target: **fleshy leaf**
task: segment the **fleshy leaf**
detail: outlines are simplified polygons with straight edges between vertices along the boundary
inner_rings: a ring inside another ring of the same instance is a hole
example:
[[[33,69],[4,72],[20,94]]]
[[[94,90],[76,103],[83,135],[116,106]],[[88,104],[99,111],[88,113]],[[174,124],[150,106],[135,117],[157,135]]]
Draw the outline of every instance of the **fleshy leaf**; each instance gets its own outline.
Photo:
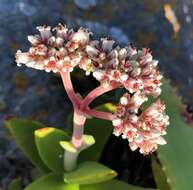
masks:
[[[7,121],[6,122],[6,126],[7,124],[8,128],[15,139],[17,144],[26,156],[32,163],[43,171],[47,172],[50,171],[41,159],[37,150],[34,138],[34,131],[41,128],[45,127],[44,125],[38,122],[25,119],[24,119],[13,118]]]
[[[76,170],[64,174],[64,180],[66,183],[70,183],[87,184],[98,183],[109,180],[115,177],[117,174],[116,172],[101,164],[96,162],[83,162],[85,163],[81,163]]]
[[[63,163],[63,159],[64,151],[62,147],[59,145],[60,141],[65,140],[69,140],[69,138],[67,134],[63,131],[55,128],[43,128],[35,131],[35,140],[39,154],[42,159],[49,169],[50,168],[53,172],[57,173],[64,172]]]
[[[92,147],[95,143],[95,140],[93,136],[91,135],[83,135],[83,143],[81,149],[80,147],[80,151],[82,151],[90,147],[91,145]]]
[[[24,189],[25,190],[79,190],[79,185],[77,184],[65,184],[63,180],[61,175],[53,174],[50,174],[46,175],[37,180]]]
[[[21,179],[19,176],[18,178],[14,179],[9,185],[7,189],[8,190],[22,190],[22,186]]]
[[[88,161],[97,161],[99,160],[103,150],[112,132],[112,125],[110,121],[103,120],[94,118],[90,119],[87,119],[85,126],[85,133],[93,136],[95,140],[95,144],[91,147],[85,150],[80,153],[79,162]],[[97,109],[103,111],[114,112],[116,107],[109,103],[103,105],[98,107]]]
[[[161,166],[156,160],[153,156],[152,159],[152,167],[155,181],[157,186],[159,190],[171,190],[171,189],[168,183],[167,184],[167,179],[163,170],[161,167]]]
[[[68,151],[73,153],[80,152],[88,148],[94,144],[95,144],[95,140],[93,136],[91,135],[83,135],[83,141],[82,145],[80,149],[76,149],[71,142],[72,141],[60,141],[60,144],[63,148],[64,149]]]
[[[72,153],[76,153],[79,151],[75,148],[77,147],[74,147],[72,143],[70,142],[72,141],[60,141],[60,144],[63,149]]]
[[[167,145],[163,146],[158,149],[158,156],[161,162],[164,171],[167,177],[167,182],[173,189],[178,190],[193,189],[193,180],[190,179],[193,175],[193,163],[192,165],[193,157],[193,124],[189,124],[184,122],[181,114],[185,111],[179,97],[173,92],[172,88],[167,80],[163,80],[163,88],[162,95],[161,99],[166,103],[167,109],[166,108],[167,113],[170,117],[170,125],[168,128],[168,134],[166,135]]]
[[[145,188],[132,185],[131,185],[119,180],[110,180],[102,183],[100,183],[90,185],[86,185],[80,186],[80,190],[154,190],[150,188]]]

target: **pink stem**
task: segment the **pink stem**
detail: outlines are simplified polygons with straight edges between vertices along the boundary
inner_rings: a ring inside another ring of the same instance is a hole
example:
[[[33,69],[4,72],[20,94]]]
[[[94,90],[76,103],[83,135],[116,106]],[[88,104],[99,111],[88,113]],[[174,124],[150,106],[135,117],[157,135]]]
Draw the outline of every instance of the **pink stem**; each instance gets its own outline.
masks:
[[[107,87],[106,88],[102,86],[101,85],[96,88],[89,93],[84,99],[82,102],[81,107],[82,109],[87,108],[88,105],[98,97],[105,93],[113,90],[119,87],[121,85],[117,83],[116,84],[110,85]]]
[[[68,96],[72,103],[74,108],[73,126],[72,144],[76,147],[78,148],[81,147],[82,143],[82,139],[84,130],[84,124],[86,120],[86,118],[83,113],[79,111],[80,105],[81,105],[81,101],[77,96],[75,92],[71,81],[70,72],[62,72],[60,73],[62,78],[63,84]]]
[[[86,110],[85,112],[87,115],[101,119],[108,120],[112,121],[115,117],[115,115],[111,113],[99,111],[93,110]]]
[[[82,114],[79,110],[75,109],[74,112],[73,122],[74,124],[73,128],[72,143],[76,148],[80,148],[82,144],[84,129],[84,125],[86,120],[86,118],[83,113]]]
[[[114,115],[110,113],[105,112],[101,112],[94,110],[90,110],[88,107],[91,102],[101,95],[117,88],[121,85],[117,83],[113,83],[106,88],[99,86],[93,90],[86,96],[84,100],[80,100],[77,96],[75,92],[71,81],[70,74],[69,72],[60,72],[61,75],[64,87],[73,105],[74,109],[74,114],[73,121],[74,125],[73,126],[72,143],[76,148],[80,148],[83,140],[84,126],[86,119],[86,118],[85,114],[96,117],[101,119],[112,120],[114,119]]]
[[[71,81],[70,72],[60,72],[62,78],[63,84],[68,96],[72,103],[74,107],[78,107],[80,104],[80,100],[77,96],[75,92]]]

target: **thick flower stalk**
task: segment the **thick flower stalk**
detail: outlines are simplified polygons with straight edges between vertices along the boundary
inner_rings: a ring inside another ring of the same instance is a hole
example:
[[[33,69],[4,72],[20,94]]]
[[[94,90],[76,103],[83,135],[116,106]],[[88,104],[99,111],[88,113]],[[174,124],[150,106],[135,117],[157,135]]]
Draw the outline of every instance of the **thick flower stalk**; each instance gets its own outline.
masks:
[[[157,68],[158,61],[153,59],[150,50],[145,48],[138,50],[132,46],[121,48],[115,45],[115,41],[105,38],[95,40],[91,39],[91,34],[87,29],[81,28],[76,31],[70,30],[65,26],[61,24],[52,29],[48,26],[44,26],[36,27],[41,34],[27,37],[32,46],[27,52],[17,51],[16,56],[16,62],[18,66],[25,65],[29,67],[49,72],[51,71],[59,73],[63,81],[64,87],[73,105],[74,111],[74,122],[72,140],[72,145],[77,149],[81,149],[83,143],[84,125],[87,118],[91,116],[103,119],[111,120],[114,128],[114,134],[118,136],[120,135],[129,141],[129,145],[132,150],[139,148],[140,153],[145,154],[151,153],[157,149],[158,144],[162,145],[166,143],[162,136],[166,134],[166,127],[169,123],[169,119],[165,112],[165,106],[159,99],[140,114],[140,108],[143,103],[148,100],[148,96],[150,95],[157,99],[161,92],[161,81],[162,76],[159,72]],[[75,66],[84,70],[86,75],[92,74],[94,78],[100,82],[99,86],[91,91],[85,98],[81,99],[75,92],[71,81],[70,74],[73,70]],[[117,110],[115,114],[98,111],[91,109],[89,105],[98,97],[108,92],[118,88],[125,88],[128,92],[121,97],[120,102],[117,106]]]

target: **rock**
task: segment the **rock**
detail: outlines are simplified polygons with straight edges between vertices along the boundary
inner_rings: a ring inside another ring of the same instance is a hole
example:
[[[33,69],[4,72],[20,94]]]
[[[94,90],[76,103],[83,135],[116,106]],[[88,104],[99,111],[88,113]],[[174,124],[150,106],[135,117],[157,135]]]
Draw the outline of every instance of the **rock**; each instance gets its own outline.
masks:
[[[96,6],[98,2],[98,0],[74,0],[75,4],[80,8],[84,10],[84,9],[88,9],[88,8]]]

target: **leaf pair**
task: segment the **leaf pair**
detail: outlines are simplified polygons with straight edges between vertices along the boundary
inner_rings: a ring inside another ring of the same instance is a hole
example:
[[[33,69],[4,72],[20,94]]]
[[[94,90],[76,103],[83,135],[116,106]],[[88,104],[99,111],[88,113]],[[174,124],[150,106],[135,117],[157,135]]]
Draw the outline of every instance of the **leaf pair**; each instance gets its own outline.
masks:
[[[12,134],[15,138],[19,146],[24,153],[32,162],[36,166],[47,174],[37,180],[30,185],[25,190],[85,190],[118,190],[116,189],[125,190],[141,190],[145,188],[143,188],[132,186],[120,181],[111,179],[116,176],[116,172],[100,164],[92,161],[98,161],[100,157],[104,147],[112,131],[111,123],[107,121],[95,119],[96,118],[87,120],[85,128],[85,133],[93,135],[95,138],[95,143],[92,147],[81,152],[79,160],[79,165],[77,169],[71,172],[66,173],[62,176],[63,170],[63,154],[64,150],[59,144],[60,141],[69,141],[69,136],[63,131],[58,129],[52,128],[46,128],[41,123],[23,119],[15,119],[10,120],[6,122]],[[109,104],[105,104],[102,109],[103,111],[107,110],[113,111],[114,108],[115,107]]]
[[[60,146],[59,142],[66,140],[70,140],[67,134],[63,131],[58,129],[52,128],[45,128],[40,124],[36,122],[26,120],[18,119],[12,119],[6,122],[12,134],[16,139],[18,144],[23,151],[30,160],[38,167],[44,170],[46,173],[51,171],[57,174],[61,173],[62,174],[64,173],[63,162],[64,149]],[[96,162],[85,162],[80,164],[77,170],[70,172],[64,174],[64,178],[63,183],[70,183],[85,184],[96,183],[107,180],[111,179],[117,175],[114,171]],[[89,136],[85,139],[90,141]],[[28,131],[26,130],[30,127]]]
[[[43,172],[48,172],[51,170],[57,173],[59,172],[63,172],[63,154],[64,150],[59,144],[60,141],[69,141],[70,137],[64,131],[54,128],[49,128],[45,127],[42,123],[26,119],[14,118],[6,121],[6,126],[7,125],[12,135],[15,139],[17,144],[26,156],[36,167],[40,168]],[[112,131],[111,123],[108,121],[101,120],[94,118],[92,119],[88,119],[85,126],[85,133],[94,136],[96,143],[92,147],[88,149],[83,151],[80,155],[79,162],[90,161],[98,161],[100,157],[104,147]],[[115,108],[110,104],[106,104],[98,108],[101,110],[111,111]]]

